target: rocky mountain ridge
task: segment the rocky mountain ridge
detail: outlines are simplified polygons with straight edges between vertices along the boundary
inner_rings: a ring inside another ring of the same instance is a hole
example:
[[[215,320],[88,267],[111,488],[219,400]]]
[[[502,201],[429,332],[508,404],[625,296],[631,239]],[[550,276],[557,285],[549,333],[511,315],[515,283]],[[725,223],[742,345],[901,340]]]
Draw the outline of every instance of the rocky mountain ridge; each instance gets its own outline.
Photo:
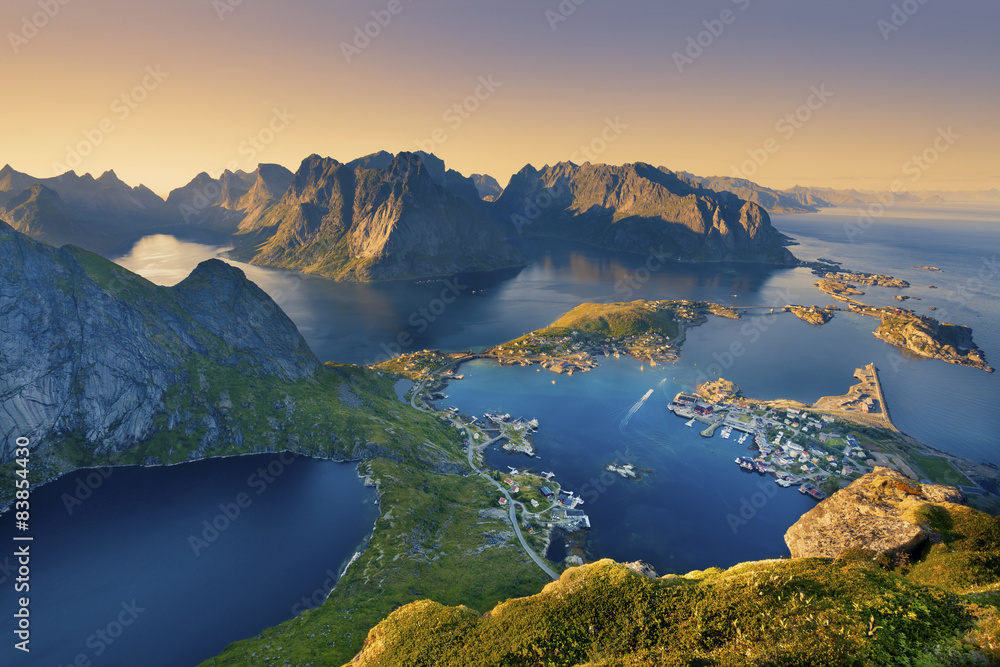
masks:
[[[784,245],[782,237],[771,225],[767,212],[757,204],[746,202],[729,193],[719,193],[694,186],[674,173],[642,163],[618,166],[560,163],[540,170],[529,165],[513,177],[495,204],[497,211],[508,221],[510,234],[544,235],[581,240],[604,247],[646,253],[652,248],[682,261],[712,261],[729,260],[793,264],[797,262]]]
[[[94,254],[69,245],[59,249],[32,240],[0,222],[0,314],[0,433],[5,444],[0,460],[9,460],[15,436],[43,442],[74,434],[96,452],[122,451],[149,438],[159,426],[156,419],[166,411],[165,398],[170,387],[187,382],[200,384],[189,366],[207,358],[220,367],[238,368],[247,377],[271,377],[285,381],[305,380],[315,374],[320,365],[293,324],[271,299],[237,269],[215,259],[201,263],[186,280],[173,287],[160,287]],[[179,413],[172,418],[175,425],[181,425],[190,417]]]
[[[306,159],[295,175],[281,166],[262,164],[252,172],[225,170],[217,179],[204,172],[163,200],[144,187],[129,188],[111,171],[96,179],[70,172],[54,179],[37,179],[5,167],[0,173],[0,217],[41,239],[59,243],[70,242],[102,253],[117,250],[145,234],[185,229],[231,235],[237,246],[234,257],[262,264],[300,269],[340,280],[372,280],[435,276],[515,265],[522,260],[501,235],[553,235],[631,252],[649,252],[651,247],[681,261],[735,260],[790,264],[794,261],[762,208],[728,193],[716,193],[682,175],[640,163],[618,166],[564,163],[538,171],[529,165],[513,177],[505,190],[490,176],[465,177],[432,154],[420,152],[395,155],[382,151],[346,163],[338,185],[304,182],[333,176],[317,165],[318,155]],[[20,193],[40,184],[60,196],[69,216],[52,213],[56,206],[25,206]],[[337,202],[345,196],[358,199],[349,206]],[[422,167],[400,169],[401,160]]]
[[[485,270],[521,264],[521,256],[500,234],[492,222],[465,199],[437,183],[420,156],[402,152],[386,164],[385,156],[378,154],[348,166],[316,154],[306,159],[295,174],[289,188],[267,218],[276,228],[273,236],[260,246],[237,254],[255,264],[292,268],[337,279],[379,280],[449,275],[459,272]]]

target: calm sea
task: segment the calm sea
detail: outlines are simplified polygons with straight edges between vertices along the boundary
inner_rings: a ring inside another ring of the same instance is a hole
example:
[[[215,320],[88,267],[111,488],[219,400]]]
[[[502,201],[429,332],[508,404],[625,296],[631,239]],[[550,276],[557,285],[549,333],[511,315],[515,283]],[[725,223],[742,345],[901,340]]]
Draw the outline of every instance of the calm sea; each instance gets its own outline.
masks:
[[[367,364],[398,353],[429,348],[448,350],[479,349],[508,340],[547,324],[583,301],[609,302],[636,299],[701,299],[736,305],[828,304],[831,300],[812,286],[817,278],[806,269],[779,269],[749,264],[661,264],[654,256],[609,252],[587,246],[526,239],[518,243],[531,262],[526,268],[442,281],[340,284],[291,272],[237,264],[284,308],[322,360]],[[874,338],[875,319],[839,314],[829,324],[817,328],[786,314],[776,320],[760,316],[733,321],[715,319],[691,332],[674,374],[693,382],[714,370],[741,385],[747,395],[767,399],[785,397],[807,402],[846,391],[855,368],[874,362],[880,370],[892,416],[899,428],[936,448],[983,462],[1000,463],[1000,375],[912,357]],[[1000,269],[995,262],[1000,240],[1000,209],[984,205],[894,207],[860,223],[857,209],[830,209],[818,214],[774,217],[774,225],[799,243],[791,249],[802,259],[829,258],[857,271],[888,273],[911,282],[906,306],[943,320],[973,327],[975,340],[993,365],[1000,365]],[[223,249],[163,235],[145,238],[119,262],[161,284],[176,284],[200,261]],[[864,298],[875,304],[895,304],[896,289],[869,287]],[[940,273],[916,269],[914,265],[938,266]]]
[[[4,641],[0,650],[0,665],[49,666],[80,664],[117,667],[175,667],[195,664],[222,651],[230,642],[249,637],[321,603],[356,550],[361,548],[378,515],[374,491],[363,486],[354,466],[285,455],[250,456],[198,462],[170,467],[81,470],[32,491],[29,532],[15,531],[13,512],[0,516],[0,531],[5,547],[0,559],[0,603]],[[30,654],[13,649],[15,598],[30,598]],[[29,592],[14,593],[18,564],[12,551],[23,544],[30,545]],[[33,535],[31,543],[12,542],[12,535]]]

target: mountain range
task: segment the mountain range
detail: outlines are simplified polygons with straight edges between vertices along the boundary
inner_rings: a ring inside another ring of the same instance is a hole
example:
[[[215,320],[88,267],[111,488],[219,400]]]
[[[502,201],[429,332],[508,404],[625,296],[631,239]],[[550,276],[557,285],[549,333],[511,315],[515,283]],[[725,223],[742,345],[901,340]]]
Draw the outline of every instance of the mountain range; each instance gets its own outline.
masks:
[[[725,177],[701,177],[685,172],[678,172],[680,176],[692,184],[718,191],[730,192],[745,200],[760,204],[771,214],[790,214],[815,212],[822,208],[841,206],[863,206],[876,202],[892,201],[909,204],[972,203],[1000,203],[1000,189],[969,191],[942,191],[936,190],[891,192],[885,191],[796,186],[786,190],[776,190],[762,186],[745,178]]]
[[[455,176],[456,172],[430,171],[436,164],[413,153],[379,154],[348,164],[314,155],[304,160],[281,199],[269,210],[264,219],[267,229],[273,229],[273,234],[259,245],[245,243],[232,255],[255,264],[292,268],[336,279],[367,280],[415,278],[494,269],[524,263],[519,252],[505,240],[491,220],[477,207],[478,193],[471,180]]]
[[[260,265],[292,268],[339,280],[361,281],[442,276],[460,272],[489,270],[524,263],[511,239],[542,236],[580,241],[607,248],[643,253],[653,250],[680,261],[750,261],[788,265],[797,263],[770,222],[769,213],[805,213],[829,206],[861,205],[878,199],[880,192],[797,187],[779,192],[747,180],[725,177],[704,178],[642,163],[619,165],[561,163],[537,169],[529,164],[511,177],[506,189],[488,175],[463,176],[432,154],[421,152],[393,154],[383,151],[345,163],[312,154],[293,172],[277,164],[260,164],[253,172],[225,170],[217,179],[204,171],[163,199],[144,186],[130,187],[111,170],[96,178],[71,172],[52,178],[37,178],[5,166],[0,172],[0,220],[37,239],[57,245],[72,244],[109,256],[118,256],[140,237],[154,233],[213,233],[233,243],[232,257]],[[949,201],[955,193],[904,193],[895,194],[895,201],[917,202]],[[961,194],[973,201],[1000,201],[1000,190]]]
[[[795,263],[762,207],[691,183],[669,171],[642,164],[617,166],[564,163],[538,171],[529,165],[513,177],[505,190],[489,175],[463,176],[434,155],[422,152],[393,154],[382,151],[346,163],[312,154],[293,172],[278,165],[262,164],[253,172],[225,170],[217,179],[203,172],[163,200],[143,186],[131,188],[109,171],[97,179],[69,172],[57,178],[39,179],[6,167],[0,172],[0,219],[28,235],[58,245],[69,243],[110,256],[124,251],[129,243],[148,233],[212,232],[230,237],[234,247],[231,257],[255,264],[291,268],[339,280],[359,281],[430,277],[516,266],[525,262],[510,238],[545,235],[577,240],[613,249],[647,253],[651,248],[682,261],[742,260],[786,264]]]

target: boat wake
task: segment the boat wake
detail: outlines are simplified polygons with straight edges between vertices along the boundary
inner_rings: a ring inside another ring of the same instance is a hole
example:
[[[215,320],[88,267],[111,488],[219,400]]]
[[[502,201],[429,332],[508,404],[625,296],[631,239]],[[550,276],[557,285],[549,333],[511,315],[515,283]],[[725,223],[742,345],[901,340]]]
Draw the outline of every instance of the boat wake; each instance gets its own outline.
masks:
[[[623,419],[620,425],[622,427],[627,426],[631,418],[642,406],[645,401],[653,394],[654,390],[650,389],[644,394],[642,398],[633,405]]]

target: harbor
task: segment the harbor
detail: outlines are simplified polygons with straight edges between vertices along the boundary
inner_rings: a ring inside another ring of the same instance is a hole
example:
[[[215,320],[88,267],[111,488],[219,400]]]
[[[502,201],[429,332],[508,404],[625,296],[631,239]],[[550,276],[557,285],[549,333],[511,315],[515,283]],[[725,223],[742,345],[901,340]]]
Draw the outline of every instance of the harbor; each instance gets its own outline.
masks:
[[[926,453],[911,457],[911,448],[904,446],[887,447],[886,440],[861,442],[868,437],[856,429],[876,428],[895,439],[904,438],[892,423],[875,364],[868,364],[853,373],[858,382],[845,395],[821,398],[811,406],[786,400],[760,401],[744,398],[739,387],[723,378],[699,385],[694,394],[679,391],[668,407],[690,427],[697,422],[706,425],[699,433],[705,438],[734,439],[737,445],[745,445],[756,454],[738,456],[734,462],[745,471],[771,477],[781,487],[798,487],[800,492],[816,500],[822,500],[830,493],[880,466],[892,468],[915,480],[930,481],[917,462],[920,456],[936,465],[949,465],[949,462]],[[965,492],[982,493],[977,487],[963,486]],[[956,479],[964,479],[956,469]]]

